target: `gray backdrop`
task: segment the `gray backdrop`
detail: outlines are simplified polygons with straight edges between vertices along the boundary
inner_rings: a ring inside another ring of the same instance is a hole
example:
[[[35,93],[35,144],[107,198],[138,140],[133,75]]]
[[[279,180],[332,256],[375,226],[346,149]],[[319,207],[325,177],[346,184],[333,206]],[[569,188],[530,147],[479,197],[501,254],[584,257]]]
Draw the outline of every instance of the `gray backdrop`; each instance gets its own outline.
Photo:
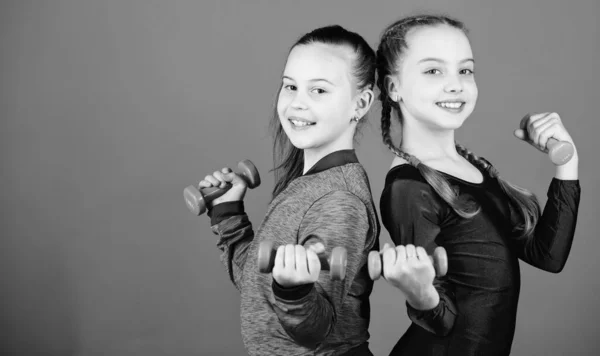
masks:
[[[491,160],[505,177],[535,192],[543,204],[554,167],[542,154],[511,136],[522,115],[538,111],[558,111],[580,150],[580,175],[583,191],[578,228],[570,258],[562,274],[553,275],[522,264],[522,290],[513,355],[592,355],[598,348],[599,237],[597,233],[598,167],[598,102],[600,89],[598,24],[600,6],[598,0],[456,1],[449,3],[419,0],[391,1],[98,1],[64,0],[45,1],[5,0],[0,4],[0,140],[2,197],[0,263],[1,343],[3,355],[237,355],[244,353],[239,328],[239,296],[222,269],[207,217],[193,217],[184,206],[181,190],[216,169],[250,157],[262,172],[263,186],[247,193],[246,208],[256,228],[264,216],[273,184],[270,141],[267,126],[288,48],[302,33],[335,22],[362,34],[374,47],[382,29],[397,18],[420,10],[439,10],[459,18],[467,23],[476,58],[480,98],[474,113],[459,134],[459,139],[479,154]],[[401,294],[382,281],[376,283],[372,299],[371,349],[378,355],[386,355],[409,324]],[[357,153],[369,174],[377,205],[392,155],[380,142],[379,107],[374,107]],[[382,232],[382,242],[390,241],[388,233]]]

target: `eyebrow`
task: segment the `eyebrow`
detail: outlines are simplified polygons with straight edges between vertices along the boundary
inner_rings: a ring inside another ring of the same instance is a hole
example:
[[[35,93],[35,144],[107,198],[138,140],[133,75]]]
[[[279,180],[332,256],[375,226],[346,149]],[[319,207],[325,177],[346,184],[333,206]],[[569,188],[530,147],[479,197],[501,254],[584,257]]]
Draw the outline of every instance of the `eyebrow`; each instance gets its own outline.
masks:
[[[421,59],[421,60],[417,62],[420,63],[432,61],[442,63],[447,63],[445,60],[437,58],[429,57],[427,58]],[[463,59],[463,60],[458,63],[461,63],[470,62],[475,63],[474,59],[470,58],[466,58],[468,59]]]
[[[323,81],[330,84],[330,85],[335,86],[332,82],[326,79],[322,78],[315,78],[308,81],[311,82],[316,82]],[[293,81],[295,80],[293,78],[284,75],[282,78],[283,79],[287,79]]]

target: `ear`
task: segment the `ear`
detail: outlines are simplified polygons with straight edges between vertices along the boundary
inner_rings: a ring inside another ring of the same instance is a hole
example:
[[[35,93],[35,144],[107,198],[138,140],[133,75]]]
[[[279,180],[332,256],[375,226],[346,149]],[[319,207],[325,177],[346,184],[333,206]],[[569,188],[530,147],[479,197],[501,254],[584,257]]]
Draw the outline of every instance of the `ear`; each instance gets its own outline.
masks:
[[[356,100],[355,113],[355,117],[358,119],[362,118],[369,110],[374,101],[375,96],[373,90],[366,88],[361,91],[357,96]]]
[[[393,101],[398,102],[401,100],[400,91],[400,84],[397,76],[387,75],[384,80],[384,84],[387,92],[388,97]]]

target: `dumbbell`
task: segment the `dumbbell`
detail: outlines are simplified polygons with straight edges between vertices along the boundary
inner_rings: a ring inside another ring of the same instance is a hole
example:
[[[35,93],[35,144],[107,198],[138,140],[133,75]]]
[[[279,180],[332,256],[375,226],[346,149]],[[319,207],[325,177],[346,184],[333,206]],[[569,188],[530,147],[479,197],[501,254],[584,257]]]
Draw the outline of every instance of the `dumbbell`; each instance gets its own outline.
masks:
[[[433,257],[429,255],[429,257],[433,264],[436,272],[436,276],[441,277],[447,274],[448,266],[448,261],[446,252],[443,247],[439,246],[434,251]],[[382,257],[380,251],[371,251],[368,256],[368,269],[371,280],[376,280],[380,278],[382,273]]]
[[[316,255],[320,258],[321,270],[328,270],[332,280],[342,280],[345,278],[347,259],[347,252],[345,248],[340,246],[334,248],[329,256],[327,253],[320,253]],[[259,244],[257,262],[260,273],[271,273],[274,266],[275,257],[277,250],[272,241],[263,241]]]
[[[573,145],[569,142],[565,141],[559,141],[551,137],[547,142],[546,146],[549,151],[548,153],[551,160],[555,165],[563,165],[567,163],[572,157],[574,153]]]
[[[201,215],[206,212],[207,208],[213,200],[221,196],[229,190],[233,186],[228,182],[224,188],[212,187],[198,189],[198,188],[192,185],[185,188],[183,193],[186,204],[189,210],[196,215]],[[249,160],[243,160],[238,163],[238,172],[236,172],[246,183],[251,190],[259,186],[261,182],[259,173],[254,164]]]
[[[549,138],[546,144],[546,148],[549,150],[548,154],[551,161],[556,165],[563,165],[570,161],[574,153],[574,149],[573,145],[569,142],[565,141],[560,141],[554,138]],[[524,130],[525,134],[528,134],[526,127],[528,117],[529,119],[529,114],[521,120],[520,124],[520,128]]]

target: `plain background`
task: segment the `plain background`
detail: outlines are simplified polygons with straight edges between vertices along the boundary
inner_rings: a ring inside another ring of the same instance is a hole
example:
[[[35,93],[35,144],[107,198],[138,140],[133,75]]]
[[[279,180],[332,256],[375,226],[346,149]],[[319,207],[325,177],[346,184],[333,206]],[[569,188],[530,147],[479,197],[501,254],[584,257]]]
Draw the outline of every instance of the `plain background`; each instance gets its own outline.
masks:
[[[249,157],[262,173],[263,185],[246,195],[247,211],[256,228],[264,216],[273,185],[270,136],[267,127],[288,49],[299,36],[317,27],[337,23],[363,35],[374,47],[383,28],[400,17],[423,10],[447,13],[466,22],[477,62],[478,106],[458,135],[460,141],[495,164],[504,177],[537,193],[542,203],[555,168],[544,155],[511,136],[521,117],[529,112],[558,111],[580,151],[580,178],[583,190],[578,227],[569,262],[558,276],[522,264],[522,288],[513,355],[595,355],[598,351],[599,238],[597,231],[599,190],[597,137],[600,127],[597,106],[600,98],[598,0],[442,1],[163,1],[3,0],[0,6],[0,78],[1,236],[0,259],[1,355],[243,355],[239,321],[239,296],[223,270],[207,218],[190,215],[182,198],[183,188],[215,170]],[[409,324],[401,294],[379,280],[372,296],[371,348],[376,355],[386,355]],[[375,105],[356,152],[368,171],[377,205],[392,156],[380,140],[379,107]],[[381,242],[390,241],[384,229]]]

